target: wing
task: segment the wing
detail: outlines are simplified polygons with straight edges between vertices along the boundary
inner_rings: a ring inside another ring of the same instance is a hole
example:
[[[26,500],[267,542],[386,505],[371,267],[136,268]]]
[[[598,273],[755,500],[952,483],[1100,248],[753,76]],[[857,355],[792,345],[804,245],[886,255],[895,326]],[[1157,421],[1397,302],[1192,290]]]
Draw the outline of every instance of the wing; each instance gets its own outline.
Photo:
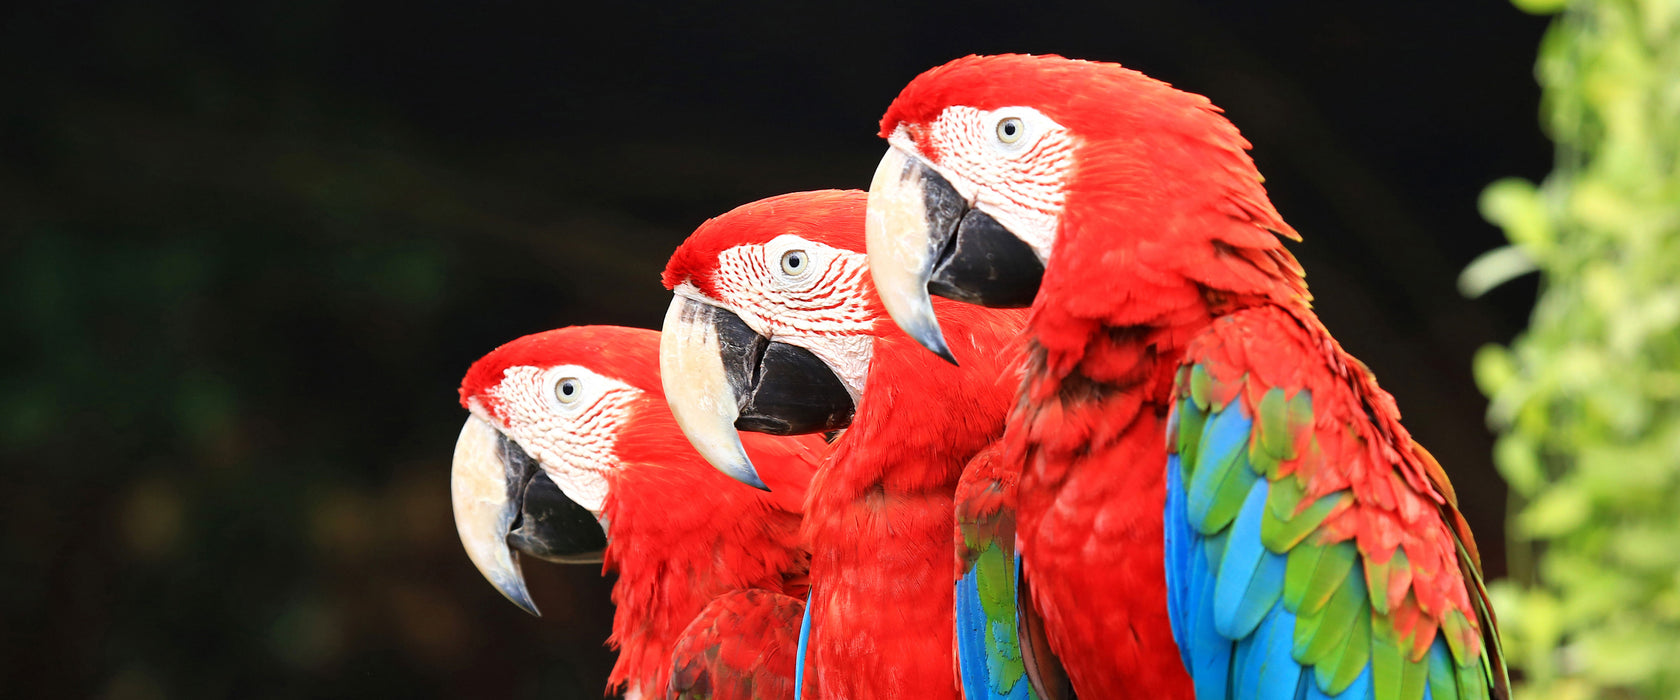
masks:
[[[956,537],[956,575],[955,608],[957,672],[967,699],[980,700],[984,698],[1037,699],[1028,682],[1017,628],[1018,570],[1015,548],[1014,496],[1021,466],[1005,462],[1000,444],[995,444],[975,456],[965,468],[955,493]]]
[[[1192,341],[1175,382],[1176,400],[1168,424],[1168,495],[1164,514],[1169,613],[1181,655],[1196,684],[1197,698],[1372,698],[1376,700],[1475,700],[1507,697],[1505,672],[1472,543],[1444,474],[1400,426],[1392,398],[1317,325],[1272,307],[1224,316]]]
[[[764,590],[748,589],[723,595],[710,602],[684,631],[673,651],[672,675],[666,698],[670,700],[784,700],[794,697],[795,655],[804,603],[798,599]]]

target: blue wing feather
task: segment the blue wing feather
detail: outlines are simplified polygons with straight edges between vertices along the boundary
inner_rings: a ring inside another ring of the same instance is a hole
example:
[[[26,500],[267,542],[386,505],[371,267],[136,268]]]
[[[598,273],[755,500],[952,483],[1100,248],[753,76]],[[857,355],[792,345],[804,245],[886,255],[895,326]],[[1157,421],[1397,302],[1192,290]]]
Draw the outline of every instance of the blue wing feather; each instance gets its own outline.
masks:
[[[1165,529],[1166,583],[1168,587],[1169,619],[1173,620],[1172,631],[1182,661],[1188,669],[1191,664],[1189,640],[1185,632],[1188,626],[1176,623],[1186,617],[1190,600],[1197,600],[1189,575],[1193,558],[1200,555],[1197,533],[1190,528],[1187,519],[1173,516],[1184,512],[1185,504],[1183,478],[1179,455],[1173,454],[1168,459]]]
[[[812,610],[810,593],[808,594],[800,629],[796,654],[795,679],[795,691],[794,696],[795,700],[801,700],[804,684],[804,679],[809,637],[812,620]]]
[[[1218,634],[1212,613],[1215,581],[1211,567],[1212,556],[1193,556],[1191,576],[1196,582],[1194,589],[1196,597],[1191,600],[1191,614],[1195,622],[1190,629],[1192,663],[1189,667],[1199,698],[1227,698],[1232,641]],[[1222,533],[1212,538],[1205,550],[1220,549],[1226,534]]]
[[[1266,550],[1260,539],[1260,523],[1268,492],[1268,483],[1262,479],[1252,489],[1231,529],[1215,586],[1214,619],[1219,633],[1230,639],[1239,639],[1249,636],[1272,608],[1282,593],[1287,559]]]
[[[1237,678],[1234,688],[1252,689],[1257,700],[1293,700],[1301,695],[1301,684],[1312,680],[1294,660],[1291,652],[1295,623],[1295,616],[1280,606],[1273,606],[1252,635],[1238,643]]]
[[[957,581],[955,596],[955,606],[958,661],[965,695],[971,696],[988,689],[984,647],[980,642],[986,635],[986,615],[980,600],[978,588],[978,571],[972,568]]]

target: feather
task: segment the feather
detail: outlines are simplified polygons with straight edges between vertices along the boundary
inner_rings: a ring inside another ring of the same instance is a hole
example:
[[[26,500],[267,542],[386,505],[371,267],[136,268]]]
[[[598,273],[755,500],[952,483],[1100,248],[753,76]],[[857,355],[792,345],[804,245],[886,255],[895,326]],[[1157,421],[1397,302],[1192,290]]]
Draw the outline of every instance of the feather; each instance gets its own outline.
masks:
[[[754,698],[787,697],[794,694],[792,658],[796,620],[802,613],[803,605],[795,598],[763,590],[749,589],[723,595],[710,602],[686,629],[672,653],[672,672],[666,696],[672,700],[750,700]]]
[[[1350,542],[1341,542],[1330,545],[1318,545],[1308,542],[1298,546],[1291,552],[1285,585],[1286,601],[1293,597],[1292,606],[1298,616],[1316,613],[1328,603],[1350,571],[1358,558],[1357,548]]]
[[[1192,401],[1184,400],[1177,403],[1175,412],[1177,437],[1175,453],[1181,457],[1185,464],[1194,465],[1197,461],[1199,452],[1198,448],[1203,434],[1207,417],[1207,413]]]
[[[1344,606],[1333,603],[1326,608],[1321,618],[1320,633],[1331,632],[1328,637],[1341,637],[1343,641],[1329,649],[1327,655],[1315,667],[1316,680],[1330,694],[1340,694],[1363,673],[1368,685],[1369,681],[1368,664],[1371,652],[1371,617],[1363,602],[1363,592],[1350,585],[1344,591],[1356,591],[1357,603]],[[1333,632],[1345,626],[1346,634],[1340,634]],[[1355,697],[1368,697],[1367,693]]]
[[[1210,415],[1198,451],[1199,458],[1191,473],[1191,483],[1187,485],[1187,513],[1190,520],[1203,535],[1210,535],[1222,529],[1236,514],[1249,490],[1258,478],[1247,465],[1243,449],[1248,441],[1251,423],[1242,413],[1240,406],[1233,406]]]
[[[1353,499],[1351,492],[1343,491],[1320,498],[1303,509],[1299,507],[1304,495],[1298,482],[1291,478],[1282,478],[1272,482],[1266,510],[1262,519],[1260,534],[1262,541],[1271,551],[1281,553],[1291,551],[1311,534],[1317,530],[1330,515],[1350,505]]]
[[[1165,570],[1169,616],[1174,640],[1183,663],[1188,668],[1191,664],[1189,637],[1190,600],[1199,600],[1189,591],[1193,564],[1199,553],[1194,541],[1200,538],[1189,525],[1184,515],[1184,488],[1180,454],[1169,455],[1167,471],[1167,496],[1163,515],[1164,519],[1166,565]]]
[[[800,626],[795,658],[795,675],[794,696],[795,700],[801,700],[805,687],[805,673],[809,639],[811,630],[812,616],[811,598],[808,594]]]
[[[1298,617],[1294,650],[1295,658],[1305,664],[1321,664],[1328,660],[1338,648],[1350,643],[1348,639],[1355,625],[1356,618],[1369,617],[1363,614],[1367,609],[1366,594],[1362,577],[1346,577],[1341,577],[1342,584],[1332,589],[1332,595],[1323,607],[1312,612],[1297,611]],[[1320,685],[1328,685],[1326,669],[1318,669]],[[1327,568],[1322,561],[1319,571],[1323,571]],[[1327,555],[1334,552],[1337,548],[1331,548]]]
[[[1427,664],[1414,662],[1408,658],[1408,650],[1393,629],[1391,621],[1385,617],[1374,620],[1371,647],[1371,661],[1373,696],[1374,700],[1420,700],[1425,690],[1428,670]]]
[[[1393,605],[1398,604],[1399,600],[1392,600],[1391,592],[1402,595],[1409,586],[1411,567],[1403,548],[1397,547],[1387,561],[1380,563],[1373,562],[1372,557],[1365,557],[1365,572],[1373,609],[1379,614],[1387,615]],[[1390,586],[1397,581],[1399,585]]]
[[[1292,641],[1294,634],[1295,617],[1280,606],[1274,606],[1255,631],[1248,658],[1239,675],[1238,688],[1252,689],[1252,700],[1290,700],[1300,695],[1302,683],[1311,683],[1310,677],[1302,673],[1302,667],[1292,657]]]
[[[1290,419],[1288,405],[1282,387],[1273,387],[1266,392],[1259,402],[1258,413],[1260,418],[1257,444],[1276,460],[1288,459],[1293,446],[1293,436],[1290,432]]]
[[[1278,600],[1282,592],[1286,567],[1285,557],[1264,550],[1259,531],[1267,493],[1267,485],[1263,480],[1251,491],[1232,527],[1220,567],[1215,591],[1214,612],[1217,630],[1227,638],[1238,639],[1249,636]]]
[[[1192,663],[1188,665],[1199,698],[1227,698],[1232,647],[1231,641],[1217,632],[1213,616],[1214,580],[1206,559],[1197,556],[1197,569],[1192,569],[1192,578],[1197,581],[1197,597],[1193,602],[1194,609],[1191,635]],[[1210,539],[1209,548],[1223,549],[1224,533]]]
[[[1346,687],[1338,693],[1330,693],[1340,700],[1364,700],[1372,697],[1372,675],[1369,667],[1364,667],[1363,671],[1349,681]]]
[[[1212,408],[1210,400],[1211,394],[1211,378],[1204,366],[1198,365],[1192,369],[1190,374],[1189,391],[1191,397],[1195,404],[1204,412],[1208,412]]]
[[[1428,695],[1435,700],[1460,700],[1456,665],[1450,660],[1450,653],[1443,639],[1437,639],[1428,653]]]

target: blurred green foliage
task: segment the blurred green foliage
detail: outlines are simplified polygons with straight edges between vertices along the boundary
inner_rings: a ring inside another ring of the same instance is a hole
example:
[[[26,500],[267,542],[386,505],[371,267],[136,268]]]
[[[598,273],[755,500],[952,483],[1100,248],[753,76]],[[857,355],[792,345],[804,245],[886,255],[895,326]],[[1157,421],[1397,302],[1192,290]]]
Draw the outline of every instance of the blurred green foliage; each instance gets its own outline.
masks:
[[[1464,271],[1463,287],[1474,294],[1531,269],[1539,269],[1543,285],[1528,330],[1508,347],[1486,346],[1475,359],[1476,380],[1491,399],[1490,419],[1502,432],[1494,457],[1514,492],[1509,563],[1512,578],[1494,590],[1520,698],[1675,697],[1680,690],[1680,566],[1680,3],[1673,0],[1588,0],[1584,1],[1522,0],[1518,7],[1535,12],[1561,11],[1542,43],[1536,72],[1543,89],[1543,122],[1557,146],[1555,170],[1539,185],[1507,179],[1487,187],[1481,202],[1484,216],[1504,228],[1511,245],[1483,257]]]

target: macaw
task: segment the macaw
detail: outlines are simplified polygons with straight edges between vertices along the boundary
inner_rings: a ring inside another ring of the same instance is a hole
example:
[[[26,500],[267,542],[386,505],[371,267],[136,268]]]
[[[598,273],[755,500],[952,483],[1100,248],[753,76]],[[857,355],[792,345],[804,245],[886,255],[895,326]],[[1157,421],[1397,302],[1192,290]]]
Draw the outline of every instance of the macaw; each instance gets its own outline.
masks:
[[[1475,546],[1445,472],[1401,426],[1395,401],[1322,325],[1312,310],[1302,270],[1279,238],[1299,239],[1270,203],[1242,135],[1208,100],[1116,65],[1041,55],[961,58],[916,77],[894,100],[879,124],[889,147],[872,180],[867,223],[871,274],[887,310],[912,337],[949,360],[957,355],[940,336],[943,311],[930,305],[930,293],[993,307],[1031,306],[1025,381],[1004,442],[1011,461],[1022,465],[1017,514],[1024,590],[1079,697],[1464,699],[1507,696],[1506,675]]]
[[[811,484],[804,529],[812,555],[803,698],[955,698],[960,695],[954,656],[954,493],[966,464],[1001,436],[1005,416],[1019,383],[1018,337],[1025,314],[943,304],[952,339],[975,359],[959,369],[928,356],[890,322],[866,278],[863,220],[866,198],[862,191],[819,191],[784,195],[749,204],[702,224],[673,254],[663,278],[675,296],[665,319],[661,363],[667,396],[683,430],[714,465],[745,483],[760,484],[757,460],[740,450],[740,430],[785,434],[845,429]],[[991,579],[1012,581],[1013,561],[1007,554]],[[1013,619],[1007,629],[990,630],[1012,643]]]
[[[503,345],[473,364],[460,385],[460,402],[470,413],[453,456],[452,495],[457,530],[473,564],[505,597],[532,614],[538,614],[521,574],[518,552],[565,563],[597,563],[619,575],[611,595],[616,606],[610,643],[620,650],[607,691],[625,690],[627,698],[793,698],[794,652],[807,584],[809,556],[800,543],[799,531],[805,488],[829,447],[821,436],[745,436],[744,449],[760,467],[769,492],[744,487],[713,470],[682,436],[666,404],[658,371],[658,333],[651,330],[585,325],[529,335]]]

